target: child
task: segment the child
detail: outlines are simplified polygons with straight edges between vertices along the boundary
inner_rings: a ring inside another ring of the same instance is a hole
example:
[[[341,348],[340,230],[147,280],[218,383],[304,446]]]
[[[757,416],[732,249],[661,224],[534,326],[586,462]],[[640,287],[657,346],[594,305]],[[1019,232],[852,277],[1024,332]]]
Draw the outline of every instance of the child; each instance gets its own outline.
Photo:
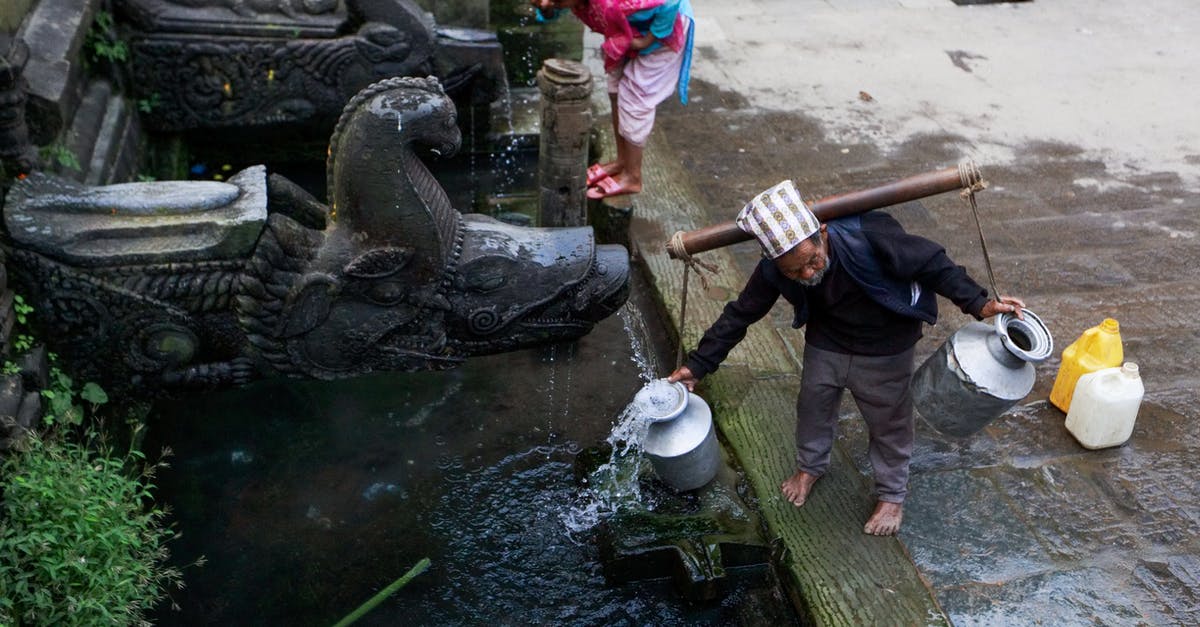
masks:
[[[642,160],[645,143],[653,126],[656,107],[678,88],[681,103],[686,104],[693,37],[692,11],[689,0],[529,0],[537,8],[539,21],[553,18],[563,9],[569,9],[590,29],[604,36],[602,47],[617,150],[617,161],[589,166],[587,177],[587,196],[593,199],[640,192],[642,188]]]

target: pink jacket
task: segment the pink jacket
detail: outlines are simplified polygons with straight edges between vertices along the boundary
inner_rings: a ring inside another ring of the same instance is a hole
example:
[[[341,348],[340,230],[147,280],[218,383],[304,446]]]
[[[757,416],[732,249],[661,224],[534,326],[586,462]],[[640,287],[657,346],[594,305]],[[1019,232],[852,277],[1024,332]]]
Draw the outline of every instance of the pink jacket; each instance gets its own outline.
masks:
[[[635,54],[629,47],[635,34],[628,21],[628,16],[639,11],[653,8],[663,4],[664,0],[589,0],[585,3],[572,8],[572,12],[586,25],[592,30],[603,35],[605,40],[601,47],[605,57],[604,62],[606,71],[610,71],[626,57]],[[687,38],[684,17],[681,13],[676,19],[675,26],[670,36],[660,42],[676,52],[686,46]]]

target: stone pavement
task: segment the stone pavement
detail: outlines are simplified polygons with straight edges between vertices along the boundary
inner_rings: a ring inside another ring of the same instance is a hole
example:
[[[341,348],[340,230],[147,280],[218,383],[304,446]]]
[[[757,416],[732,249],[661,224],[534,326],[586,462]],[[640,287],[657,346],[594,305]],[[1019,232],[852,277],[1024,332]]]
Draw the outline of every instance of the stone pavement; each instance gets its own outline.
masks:
[[[791,471],[791,421],[803,341],[779,306],[699,389],[713,403],[723,439],[743,465],[780,555],[779,564],[801,614],[814,624],[1196,624],[1200,622],[1200,452],[1198,363],[1200,298],[1200,128],[1192,104],[1200,99],[1200,14],[1189,0],[1064,0],[958,6],[948,0],[692,0],[698,18],[692,104],[664,103],[646,156],[647,191],[634,199],[632,244],[677,325],[682,268],[661,250],[670,233],[729,220],[752,194],[790,177],[810,199],[869,187],[973,158],[992,185],[978,200],[999,289],[1020,296],[1048,325],[1057,345],[1029,396],[979,434],[961,439],[941,436],[920,422],[906,517],[899,539],[868,538],[859,531],[872,503],[862,421],[847,398],[833,467],[799,511],[778,497],[778,483]],[[1131,441],[1122,447],[1090,452],[1075,443],[1047,398],[1064,347],[1106,316],[1120,321],[1127,359],[1140,364],[1146,394]],[[910,231],[936,239],[983,284],[987,277],[970,209],[952,193],[889,209]],[[689,348],[739,288],[759,254],[748,242],[704,254],[723,268],[706,291],[693,278],[682,337]],[[920,362],[969,319],[943,299],[941,318],[917,347]],[[606,117],[607,99],[598,93],[595,103]]]

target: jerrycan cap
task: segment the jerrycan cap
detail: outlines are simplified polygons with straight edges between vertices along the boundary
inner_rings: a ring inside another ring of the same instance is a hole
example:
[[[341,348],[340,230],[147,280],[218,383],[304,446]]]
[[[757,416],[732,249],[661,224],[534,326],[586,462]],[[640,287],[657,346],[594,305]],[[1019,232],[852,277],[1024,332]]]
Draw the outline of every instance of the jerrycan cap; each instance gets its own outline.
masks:
[[[1101,330],[1111,333],[1115,333],[1119,332],[1119,324],[1117,320],[1113,318],[1105,318],[1099,326]]]
[[[671,382],[664,378],[649,382],[635,395],[634,403],[643,416],[654,422],[659,422],[673,419],[681,414],[687,406],[688,398],[688,390],[682,382]]]
[[[1053,339],[1048,329],[1038,316],[1028,309],[1022,309],[1024,320],[1011,313],[1003,313],[995,316],[995,329],[1005,349],[1023,361],[1031,363],[1039,363],[1050,357],[1053,352]]]

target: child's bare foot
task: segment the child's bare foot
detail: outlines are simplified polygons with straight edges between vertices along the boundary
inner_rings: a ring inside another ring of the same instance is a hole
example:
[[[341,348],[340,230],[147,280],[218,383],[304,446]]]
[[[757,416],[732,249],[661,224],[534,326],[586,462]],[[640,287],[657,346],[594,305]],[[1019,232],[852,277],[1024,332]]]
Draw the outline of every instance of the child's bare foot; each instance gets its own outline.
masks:
[[[895,535],[899,530],[902,519],[902,504],[879,501],[873,513],[864,526],[864,533],[872,535],[882,536]]]
[[[781,491],[786,499],[794,505],[798,507],[804,505],[811,490],[820,475],[813,475],[803,471],[799,470],[781,484]]]
[[[614,161],[600,164],[599,165],[601,169],[610,176],[615,176],[623,171],[623,166],[620,162]]]
[[[587,170],[587,184],[589,187],[597,185],[602,179],[614,176],[622,172],[624,168],[619,162],[611,162],[603,164],[597,163],[590,166]]]

